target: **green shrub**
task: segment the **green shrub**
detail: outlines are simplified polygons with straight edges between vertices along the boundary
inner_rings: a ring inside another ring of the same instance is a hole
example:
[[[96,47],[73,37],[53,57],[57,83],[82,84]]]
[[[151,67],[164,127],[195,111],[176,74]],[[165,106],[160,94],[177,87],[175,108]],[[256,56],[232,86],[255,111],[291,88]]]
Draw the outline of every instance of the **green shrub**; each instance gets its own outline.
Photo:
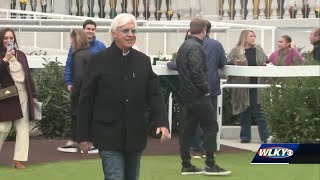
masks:
[[[179,120],[183,119],[182,118],[180,111],[181,111],[181,105],[178,92],[179,90],[179,77],[177,76],[159,76],[160,84],[166,107],[166,110],[168,110],[169,103],[168,98],[170,94],[171,91],[172,93],[172,99],[173,97],[172,104],[172,129],[173,133],[178,133],[179,131]]]
[[[264,94],[263,108],[270,130],[275,142],[290,143],[315,143],[320,137],[320,81],[319,77],[303,77],[299,78],[278,78],[276,83],[281,85],[280,89],[273,84],[269,92]],[[306,64],[315,64],[315,61],[309,60]]]
[[[34,72],[33,74],[36,86],[37,93],[39,101],[43,102],[43,119],[37,122],[36,127],[42,132],[44,136],[52,138],[57,137],[64,138],[69,137],[70,133],[70,128],[71,120],[69,112],[69,94],[66,89],[66,86],[64,80],[64,69],[59,62],[55,58],[55,61],[50,61],[44,58],[46,62],[44,65],[46,67]]]

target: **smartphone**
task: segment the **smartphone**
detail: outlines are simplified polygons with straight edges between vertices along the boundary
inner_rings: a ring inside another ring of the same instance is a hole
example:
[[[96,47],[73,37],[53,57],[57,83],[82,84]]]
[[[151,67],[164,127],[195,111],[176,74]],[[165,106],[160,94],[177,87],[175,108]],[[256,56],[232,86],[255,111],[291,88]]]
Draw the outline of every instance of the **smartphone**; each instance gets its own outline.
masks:
[[[13,42],[9,42],[7,45],[7,49],[9,50],[14,49],[14,43]]]

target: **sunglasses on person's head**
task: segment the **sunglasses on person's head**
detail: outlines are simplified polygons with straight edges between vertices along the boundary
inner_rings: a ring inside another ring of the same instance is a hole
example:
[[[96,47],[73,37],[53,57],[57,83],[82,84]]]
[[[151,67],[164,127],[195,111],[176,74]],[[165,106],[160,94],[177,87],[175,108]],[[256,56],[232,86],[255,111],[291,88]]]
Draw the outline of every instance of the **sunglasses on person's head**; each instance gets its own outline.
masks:
[[[135,29],[118,29],[119,31],[126,34],[130,32],[130,30],[132,34],[136,34],[137,32],[137,30]]]

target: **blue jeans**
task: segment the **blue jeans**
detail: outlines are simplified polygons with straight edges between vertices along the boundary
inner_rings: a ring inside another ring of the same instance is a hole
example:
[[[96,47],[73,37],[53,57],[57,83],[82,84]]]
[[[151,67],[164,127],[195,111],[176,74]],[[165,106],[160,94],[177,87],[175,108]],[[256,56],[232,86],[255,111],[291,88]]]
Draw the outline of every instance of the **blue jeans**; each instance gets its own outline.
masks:
[[[203,141],[204,135],[203,131],[200,127],[200,123],[199,123],[197,128],[196,131],[195,135],[193,139],[193,151],[198,152],[202,152],[203,148]],[[214,113],[214,120],[217,121],[217,116],[216,112],[217,106],[217,96],[210,96],[213,107]]]
[[[102,151],[99,153],[102,160],[102,165],[104,173],[105,179],[106,180],[139,180],[140,162],[142,152],[133,152],[111,151]]]
[[[251,139],[251,127],[252,117],[256,117],[255,118],[257,122],[259,133],[260,138],[262,142],[267,141],[267,140],[269,136],[267,128],[267,124],[262,112],[260,104],[257,103],[257,89],[253,88],[249,89],[250,101],[250,107],[249,107],[244,111],[240,114],[240,127],[241,125],[240,138],[242,140],[249,141],[250,143]]]

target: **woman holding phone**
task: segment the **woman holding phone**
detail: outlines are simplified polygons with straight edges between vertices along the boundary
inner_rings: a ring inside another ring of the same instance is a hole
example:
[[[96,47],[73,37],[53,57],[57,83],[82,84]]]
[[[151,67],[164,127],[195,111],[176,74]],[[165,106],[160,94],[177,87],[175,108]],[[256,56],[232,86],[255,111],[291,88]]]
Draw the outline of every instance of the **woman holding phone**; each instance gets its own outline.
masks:
[[[241,143],[249,143],[251,140],[251,125],[253,116],[257,122],[261,142],[266,143],[269,136],[268,133],[266,121],[263,115],[260,104],[261,104],[260,94],[256,88],[235,88],[231,90],[231,95],[233,110],[233,114],[240,114],[240,127],[241,125],[240,135]],[[253,31],[249,30],[243,30],[240,35],[238,42],[235,48],[233,48],[228,56],[229,62],[227,63],[231,65],[244,66],[264,66],[266,61],[267,61],[267,57],[263,50],[260,46],[255,44],[256,35]],[[229,77],[230,83],[239,84],[259,84],[263,83],[263,79],[255,77]]]
[[[13,162],[13,167],[17,169],[24,169],[25,167],[23,162],[28,160],[29,142],[29,121],[34,119],[33,101],[35,101],[36,96],[34,83],[31,76],[26,56],[22,51],[18,50],[18,45],[14,30],[8,28],[0,30],[0,91],[5,93],[0,93],[0,150],[11,129],[12,123],[15,127],[16,131],[16,141]]]

